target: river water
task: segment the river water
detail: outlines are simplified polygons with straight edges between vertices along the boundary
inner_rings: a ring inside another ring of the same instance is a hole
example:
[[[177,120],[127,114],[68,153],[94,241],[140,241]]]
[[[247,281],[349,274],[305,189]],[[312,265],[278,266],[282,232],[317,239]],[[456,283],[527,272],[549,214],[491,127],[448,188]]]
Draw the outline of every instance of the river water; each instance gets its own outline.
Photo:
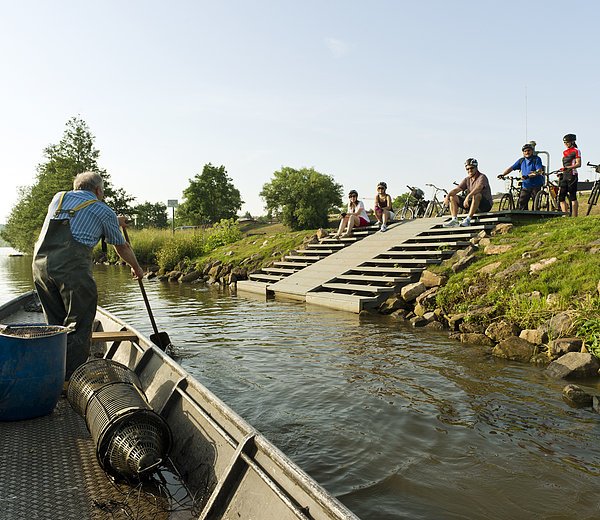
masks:
[[[181,364],[364,520],[411,519],[600,519],[600,505],[597,492],[600,473],[600,417],[590,411],[572,409],[560,399],[564,383],[548,379],[541,368],[494,359],[478,347],[466,347],[448,339],[445,334],[414,330],[384,316],[365,317],[293,303],[266,301],[246,295],[230,295],[198,285],[163,284],[151,281],[145,283],[158,325],[183,353]],[[111,266],[95,267],[101,305],[147,334],[152,332],[136,282],[129,278],[129,269]],[[8,257],[8,249],[0,249],[0,302],[31,289],[30,257]]]

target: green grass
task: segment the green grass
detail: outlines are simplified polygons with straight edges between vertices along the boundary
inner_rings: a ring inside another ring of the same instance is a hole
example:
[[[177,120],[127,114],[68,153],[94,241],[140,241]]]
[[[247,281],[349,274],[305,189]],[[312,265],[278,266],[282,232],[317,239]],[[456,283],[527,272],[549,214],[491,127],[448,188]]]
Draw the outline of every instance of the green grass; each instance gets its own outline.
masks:
[[[484,319],[505,318],[524,328],[535,328],[558,312],[568,310],[574,313],[578,327],[585,325],[590,331],[600,319],[600,303],[597,287],[600,276],[600,255],[592,251],[600,245],[589,244],[600,237],[600,216],[573,218],[555,218],[542,223],[517,226],[511,233],[494,237],[491,244],[511,244],[511,251],[497,255],[485,255],[482,250],[477,253],[477,261],[461,272],[453,275],[448,267],[437,267],[437,271],[445,271],[450,277],[448,284],[438,292],[438,304],[448,313],[466,312],[476,307],[490,307],[494,310]],[[537,273],[530,274],[529,265],[554,257],[558,258],[556,262]],[[480,274],[481,268],[493,262],[502,262],[492,275]],[[516,265],[522,265],[521,269],[509,274],[499,275],[505,270]]]

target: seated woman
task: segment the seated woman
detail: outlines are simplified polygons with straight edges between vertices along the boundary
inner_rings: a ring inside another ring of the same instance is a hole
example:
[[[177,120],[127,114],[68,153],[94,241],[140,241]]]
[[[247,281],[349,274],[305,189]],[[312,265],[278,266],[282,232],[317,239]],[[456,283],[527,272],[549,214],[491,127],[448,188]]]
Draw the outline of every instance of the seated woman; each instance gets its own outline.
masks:
[[[377,221],[377,225],[380,226],[382,232],[386,232],[388,223],[396,217],[392,209],[392,199],[390,195],[386,193],[387,185],[385,182],[380,182],[377,187],[377,194],[375,198],[375,214]]]
[[[337,233],[332,236],[335,238],[348,237],[352,236],[352,229],[356,227],[361,227],[370,225],[370,220],[365,210],[363,202],[358,199],[358,194],[356,190],[351,190],[349,193],[349,200],[347,213],[341,213],[341,221]]]

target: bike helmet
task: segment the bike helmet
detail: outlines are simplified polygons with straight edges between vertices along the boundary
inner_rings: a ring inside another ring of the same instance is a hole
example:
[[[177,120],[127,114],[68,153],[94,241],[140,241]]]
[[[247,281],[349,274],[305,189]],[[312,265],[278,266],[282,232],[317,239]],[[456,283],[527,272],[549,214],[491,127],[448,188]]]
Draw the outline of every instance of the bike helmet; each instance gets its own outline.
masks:
[[[358,197],[358,192],[355,190],[351,190],[348,195],[350,197],[354,195]]]
[[[383,182],[379,182],[377,188],[381,187],[385,189],[387,189],[387,185],[386,183],[382,181]]]
[[[576,140],[576,135],[574,134],[567,134],[563,137],[563,141],[566,142],[575,142]]]
[[[522,151],[524,151],[528,149],[534,151],[534,147],[531,143],[527,143],[522,146]]]
[[[476,167],[478,166],[478,162],[477,160],[473,158],[470,158],[465,161],[465,167],[468,166],[472,166]]]

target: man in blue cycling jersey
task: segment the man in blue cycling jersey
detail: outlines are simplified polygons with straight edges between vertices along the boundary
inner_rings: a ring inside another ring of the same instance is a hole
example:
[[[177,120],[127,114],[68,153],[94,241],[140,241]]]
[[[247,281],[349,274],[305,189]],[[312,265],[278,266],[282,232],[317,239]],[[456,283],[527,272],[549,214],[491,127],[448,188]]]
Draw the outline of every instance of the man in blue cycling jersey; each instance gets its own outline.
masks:
[[[523,157],[518,160],[511,166],[506,169],[498,178],[504,178],[513,171],[521,170],[522,186],[518,202],[518,210],[527,210],[530,198],[532,201],[532,210],[535,197],[540,190],[544,183],[544,167],[540,158],[534,152],[534,148],[532,144],[528,143],[522,146]]]

